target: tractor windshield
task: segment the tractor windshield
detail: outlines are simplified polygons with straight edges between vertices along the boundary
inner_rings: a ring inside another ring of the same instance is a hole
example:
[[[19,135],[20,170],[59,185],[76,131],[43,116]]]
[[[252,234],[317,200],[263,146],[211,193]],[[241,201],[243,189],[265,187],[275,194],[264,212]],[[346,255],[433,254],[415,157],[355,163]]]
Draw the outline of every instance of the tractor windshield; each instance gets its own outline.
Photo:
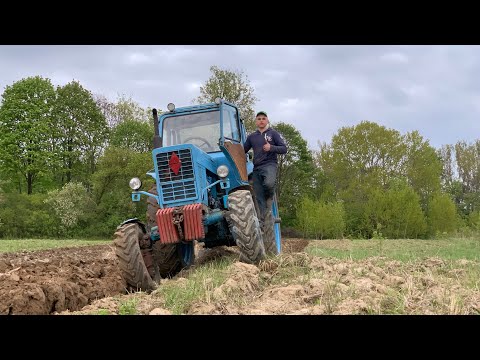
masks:
[[[182,144],[193,144],[207,152],[221,151],[218,144],[220,137],[220,111],[213,111],[185,114],[168,117],[163,120],[163,146],[170,146]]]

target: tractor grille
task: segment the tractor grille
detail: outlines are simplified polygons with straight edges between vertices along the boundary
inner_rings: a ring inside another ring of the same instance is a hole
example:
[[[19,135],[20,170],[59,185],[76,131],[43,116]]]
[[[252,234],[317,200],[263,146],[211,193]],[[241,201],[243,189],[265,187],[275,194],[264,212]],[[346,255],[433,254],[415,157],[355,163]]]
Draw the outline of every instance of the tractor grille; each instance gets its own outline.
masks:
[[[157,154],[158,176],[161,186],[163,199],[164,203],[195,198],[196,196],[196,191],[192,158],[190,149],[182,149],[184,150],[173,151]],[[174,152],[180,161],[180,166],[177,173],[175,173],[175,166],[171,166],[171,160]]]

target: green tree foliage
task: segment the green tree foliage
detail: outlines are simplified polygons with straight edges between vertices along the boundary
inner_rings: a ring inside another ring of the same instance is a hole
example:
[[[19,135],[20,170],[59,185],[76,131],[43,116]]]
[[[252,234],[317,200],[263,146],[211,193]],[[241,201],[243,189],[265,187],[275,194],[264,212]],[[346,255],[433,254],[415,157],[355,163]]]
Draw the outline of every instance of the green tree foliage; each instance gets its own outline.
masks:
[[[398,176],[401,170],[401,162],[405,154],[406,147],[399,132],[395,130],[391,130],[372,122],[364,121],[354,127],[343,127],[333,136],[331,145],[321,144],[319,163],[326,174],[335,183],[338,190],[346,190],[354,179],[374,185],[383,186],[388,183],[390,178]]]
[[[442,162],[436,151],[416,130],[404,136],[404,142],[406,146],[405,163],[405,175],[413,189],[420,197],[422,208],[425,210],[430,197],[441,189]]]
[[[320,156],[318,150],[310,150],[313,157],[314,167],[313,173],[311,174],[312,188],[311,192],[313,199],[323,202],[335,202],[337,198],[337,193],[336,189],[335,184],[326,174],[319,163]]]
[[[457,227],[457,222],[458,220],[456,208],[454,203],[448,195],[444,193],[436,193],[432,198],[429,204],[428,211],[428,230],[430,235],[433,236],[445,233],[452,233]]]
[[[123,221],[129,218],[137,217],[141,219],[145,219],[146,207],[146,197],[142,196],[143,201],[136,203],[131,200],[131,190],[128,185],[130,179],[135,176],[139,177],[142,181],[142,190],[148,190],[153,183],[153,179],[145,173],[152,168],[151,153],[137,153],[128,149],[118,148],[110,146],[105,152],[99,161],[97,170],[93,177],[94,187],[94,198],[97,204],[96,223],[90,230],[93,234],[106,236],[112,234],[116,227]]]
[[[16,193],[7,193],[1,195],[2,200],[0,203],[0,238],[31,238],[54,237],[59,235],[58,228],[58,223],[56,217],[52,216],[52,212],[48,205],[44,203],[47,194],[36,194],[28,195],[24,193],[20,194]]]
[[[478,231],[476,232],[480,231],[480,211],[477,210],[470,213],[467,219],[467,225],[473,230]]]
[[[210,66],[211,75],[204,85],[200,87],[200,95],[192,101],[199,104],[212,102],[219,97],[238,106],[241,116],[245,123],[248,132],[252,132],[256,129],[254,119],[255,115],[254,108],[255,104],[258,99],[254,96],[254,90],[249,81],[247,76],[243,71],[223,69],[217,66]]]
[[[389,238],[416,238],[424,236],[427,229],[427,225],[424,215],[420,206],[420,199],[411,186],[407,185],[403,180],[392,181],[388,190],[380,188],[371,189],[363,214],[364,218],[364,232],[371,238],[374,234],[375,230],[379,236]]]
[[[153,143],[154,129],[152,125],[144,121],[134,120],[125,120],[117,124],[112,131],[110,139],[110,145],[117,147],[131,150],[137,152],[150,152],[153,148]]]
[[[315,171],[312,154],[308,148],[307,143],[298,130],[293,125],[281,122],[272,125],[282,136],[287,146],[287,154],[279,155],[278,158],[277,183],[277,191],[279,206],[284,222],[287,226],[291,225],[294,218],[297,205],[302,196],[311,194],[313,185],[312,179],[312,175]]]
[[[344,201],[347,218],[347,231],[354,236],[367,237],[371,236],[377,225],[374,221],[364,220],[379,213],[381,209],[372,210],[371,195],[380,201],[385,191],[386,201],[382,206],[387,206],[397,195],[396,191],[400,191],[400,195],[406,197],[399,200],[410,199],[411,203],[416,203],[409,197],[412,190],[419,198],[421,209],[426,210],[429,198],[436,192],[440,191],[440,178],[442,170],[442,163],[434,148],[415,131],[402,136],[398,131],[390,129],[372,122],[364,121],[354,127],[343,127],[333,136],[331,144],[321,144],[319,155],[317,159],[319,166],[329,180],[325,184],[334,184],[335,190],[328,193],[337,193],[338,198]],[[393,237],[402,236],[414,237],[425,233],[425,228],[418,219],[419,228],[415,231],[408,230],[410,225],[406,224],[407,228],[402,230],[398,225],[386,225],[382,223],[381,226],[387,226],[386,234]],[[391,185],[397,181],[409,183],[409,187],[392,192]],[[382,222],[396,221],[393,215],[388,214],[383,217]],[[402,208],[392,207],[397,211],[402,212]],[[398,214],[398,220],[403,218]]]
[[[153,124],[151,109],[144,109],[136,102],[132,98],[125,95],[118,95],[116,101],[112,102],[102,95],[96,94],[93,97],[98,107],[105,118],[109,127],[110,128],[114,128],[120,123],[127,120],[133,120],[145,122],[150,122]]]
[[[448,191],[452,183],[455,179],[454,149],[454,145],[444,145],[439,149],[437,151],[437,155],[441,161],[442,167],[441,182],[444,191]]]
[[[52,134],[55,125],[52,119],[52,112],[55,101],[55,90],[49,79],[45,79],[39,76],[21,79],[12,85],[6,87],[2,97],[2,104],[0,110],[0,156],[2,160],[0,164],[3,168],[3,172],[7,173],[17,184],[20,193],[26,185],[27,194],[32,194],[35,181],[40,177],[44,176],[53,161]]]
[[[105,118],[96,103],[91,92],[82,87],[80,83],[76,81],[72,81],[64,86],[56,88],[58,96],[55,109],[55,115],[57,123],[56,130],[56,139],[58,155],[60,159],[61,168],[62,176],[61,183],[69,182],[74,178],[78,179],[83,178],[85,182],[89,183],[89,179],[95,170],[96,162],[104,147],[108,136],[108,130]]]
[[[342,203],[324,203],[312,200],[304,196],[298,205],[297,212],[296,228],[303,233],[304,237],[308,237],[317,239],[332,238],[342,238],[345,228],[345,214]]]
[[[399,132],[395,130],[391,130],[372,122],[364,121],[354,127],[343,127],[333,136],[331,144],[321,143],[317,161],[320,169],[335,188],[331,193],[337,193],[338,198],[344,202],[347,219],[346,224],[348,233],[356,237],[362,237],[369,236],[373,229],[368,230],[362,227],[364,213],[371,189],[380,188],[385,188],[391,179],[399,176],[402,170],[401,164],[405,155],[406,147]]]
[[[480,209],[480,140],[476,140],[473,144],[468,144],[464,141],[460,141],[455,144],[455,155],[459,179],[462,184],[464,214],[470,214],[470,213]]]

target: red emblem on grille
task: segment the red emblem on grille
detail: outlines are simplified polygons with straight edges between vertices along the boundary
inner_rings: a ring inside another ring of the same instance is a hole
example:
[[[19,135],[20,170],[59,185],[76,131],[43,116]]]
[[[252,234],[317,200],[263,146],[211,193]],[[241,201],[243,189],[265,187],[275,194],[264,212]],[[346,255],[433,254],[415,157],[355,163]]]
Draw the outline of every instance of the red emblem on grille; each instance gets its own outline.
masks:
[[[170,168],[171,168],[175,175],[178,175],[178,173],[181,167],[181,162],[175,152],[173,152],[170,158],[169,163]]]

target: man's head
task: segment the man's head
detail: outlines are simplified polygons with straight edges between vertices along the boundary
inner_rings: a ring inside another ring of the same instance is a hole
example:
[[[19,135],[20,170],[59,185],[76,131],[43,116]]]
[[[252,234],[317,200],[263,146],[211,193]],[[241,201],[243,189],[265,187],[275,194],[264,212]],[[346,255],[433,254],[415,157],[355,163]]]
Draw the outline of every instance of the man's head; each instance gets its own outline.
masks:
[[[269,122],[268,118],[267,113],[263,111],[259,111],[256,115],[256,124],[257,128],[261,131],[265,130],[268,128]]]

